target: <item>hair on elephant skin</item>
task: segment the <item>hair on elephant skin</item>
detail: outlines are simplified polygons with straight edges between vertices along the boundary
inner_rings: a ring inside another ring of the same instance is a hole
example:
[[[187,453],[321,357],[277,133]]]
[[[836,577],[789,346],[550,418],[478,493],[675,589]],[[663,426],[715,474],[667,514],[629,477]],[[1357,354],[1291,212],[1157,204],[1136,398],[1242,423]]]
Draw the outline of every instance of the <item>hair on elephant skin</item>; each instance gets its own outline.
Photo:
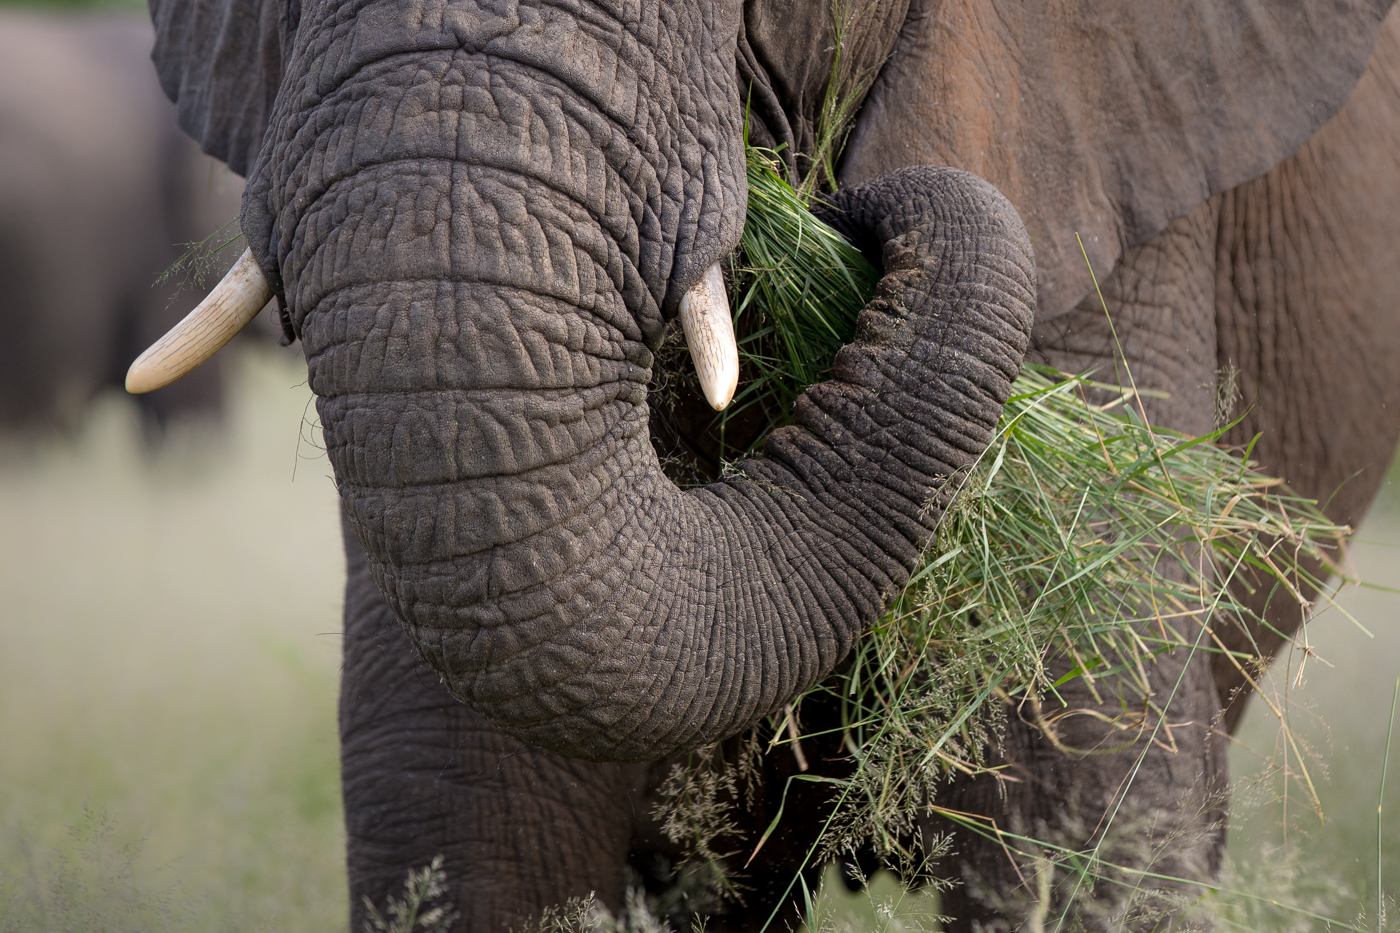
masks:
[[[184,251],[186,243],[200,240],[237,217],[242,181],[204,154],[177,128],[174,111],[152,72],[149,56],[154,36],[149,24],[134,16],[83,16],[0,10],[0,330],[0,427],[37,430],[74,420],[97,390],[120,385],[132,357],[186,314],[202,294],[172,284],[157,288],[156,280]],[[217,367],[139,400],[153,426],[182,413],[217,412],[222,388]]]
[[[950,497],[943,483],[984,449],[1023,357],[1109,374],[1121,352],[1141,387],[1160,390],[1147,415],[1189,433],[1212,428],[1222,372],[1231,372],[1248,408],[1232,439],[1255,436],[1262,465],[1349,522],[1365,512],[1400,433],[1399,281],[1400,21],[1387,0],[1184,2],[956,0],[661,0],[642,3],[571,0],[152,0],[156,69],[187,133],[248,180],[240,218],[253,255],[302,344],[344,510],[349,571],[340,726],[353,929],[400,888],[406,871],[443,855],[461,930],[507,930],[590,891],[616,910],[630,878],[658,894],[679,851],[656,824],[651,805],[674,757],[704,747],[723,760],[746,729],[834,671],[903,582]],[[1054,911],[1085,929],[1209,928],[1186,904],[1221,868],[1227,781],[1223,744],[1248,695],[1241,670],[1184,650],[1160,657],[1147,679],[1171,703],[1171,744],[1116,728],[1112,677],[1065,692],[1077,715],[1046,720],[1014,709],[996,750],[1002,777],[956,780],[937,802],[1070,849],[1096,845],[1123,863],[1177,879],[1147,894],[1034,887],[1002,847],[927,818],[923,835],[952,830],[955,848],[933,870],[958,881],[942,900],[953,930],[1018,928]],[[664,475],[650,436],[653,355],[693,286],[737,245],[746,201],[743,137],[780,149],[793,175],[813,171],[815,128],[833,74],[864,79],[827,216],[882,266],[881,286],[827,382],[810,388],[757,460],[684,492]],[[709,929],[749,929],[799,918],[789,883],[831,802],[821,785],[801,782],[781,829],[745,869],[743,898],[711,907]],[[790,764],[776,755],[731,848],[749,853],[779,805]],[[1271,630],[1231,635],[1271,652],[1301,619],[1270,605]],[[836,740],[807,752],[817,774],[847,768]],[[1116,339],[1099,309],[1075,234],[1102,278]],[[1111,811],[1134,838],[1102,838],[1101,818]],[[834,69],[835,9],[842,10],[841,66]]]

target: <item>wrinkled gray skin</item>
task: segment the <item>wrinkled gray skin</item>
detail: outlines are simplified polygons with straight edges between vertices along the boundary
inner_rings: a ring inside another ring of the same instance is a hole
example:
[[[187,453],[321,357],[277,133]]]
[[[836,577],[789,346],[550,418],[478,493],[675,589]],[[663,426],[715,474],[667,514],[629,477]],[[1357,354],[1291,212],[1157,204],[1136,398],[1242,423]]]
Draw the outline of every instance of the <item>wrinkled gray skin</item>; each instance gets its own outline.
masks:
[[[811,389],[760,459],[720,482],[682,493],[663,476],[648,435],[652,357],[685,289],[737,243],[745,200],[740,132],[746,112],[757,141],[785,144],[799,173],[832,63],[825,0],[474,3],[437,0],[155,0],[158,69],[188,131],[248,179],[242,224],[302,343],[345,510],[349,574],[341,719],[353,928],[400,887],[406,870],[443,853],[462,930],[499,930],[589,890],[616,907],[628,862],[650,887],[664,886],[665,842],[648,810],[667,756],[730,738],[830,672],[904,579],[946,502],[941,481],[981,451],[1027,344],[1033,358],[1111,373],[1113,348],[1072,235],[1082,233],[1139,385],[1172,392],[1148,416],[1190,432],[1212,426],[1218,369],[1236,367],[1248,412],[1234,439],[1260,434],[1259,459],[1306,494],[1327,498],[1334,517],[1355,521],[1372,497],[1396,439],[1400,357],[1392,296],[1397,293],[1397,43],[1386,0],[1301,8],[1256,4],[1071,2],[1054,10],[993,0],[868,3],[846,38],[850,73],[875,72],[842,161],[834,220],[884,267],[881,288],[829,382]],[[1204,652],[1179,651],[1151,670],[1169,741],[1149,742],[1123,712],[1111,677],[1069,700],[1101,717],[1014,708],[1000,756],[1012,781],[957,781],[938,802],[1066,846],[1095,845],[1107,812],[1127,835],[1104,843],[1112,858],[1189,880],[1214,878],[1223,848],[1224,734],[1239,716],[1242,673]],[[1088,929],[1159,924],[1165,904],[1130,905],[1113,885],[1066,906],[1070,885],[1037,906],[1001,847],[963,835],[941,870],[965,881],[944,899],[955,929],[1001,929],[1070,909]],[[712,919],[710,929],[755,928],[779,905],[826,806],[820,785],[802,783],[787,802],[789,818],[748,870],[746,902]],[[775,807],[792,765],[775,755],[761,800],[728,848],[747,854]],[[840,774],[839,748],[812,742],[816,770]],[[1297,610],[1273,612],[1280,631],[1297,627]]]
[[[182,243],[199,240],[236,217],[243,184],[180,132],[173,109],[150,70],[149,54],[154,35],[148,23],[135,17],[55,16],[0,8],[0,333],[0,427],[31,431],[71,422],[100,388],[120,387],[132,357],[187,313],[201,294],[152,285],[183,251]],[[139,399],[152,426],[178,415],[217,411],[221,397],[218,367]]]

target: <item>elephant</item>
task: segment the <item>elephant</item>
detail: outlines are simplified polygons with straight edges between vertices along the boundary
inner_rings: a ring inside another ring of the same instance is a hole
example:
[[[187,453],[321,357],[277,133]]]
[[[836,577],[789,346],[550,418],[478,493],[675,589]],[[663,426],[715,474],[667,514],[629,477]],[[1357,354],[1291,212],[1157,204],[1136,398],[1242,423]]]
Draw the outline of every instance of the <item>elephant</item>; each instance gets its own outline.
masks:
[[[1011,0],[510,0],[151,0],[157,71],[187,133],[247,180],[240,220],[249,245],[239,291],[216,292],[210,307],[249,307],[275,295],[287,330],[301,341],[342,505],[347,567],[340,729],[352,929],[397,895],[407,870],[441,855],[459,930],[514,929],[589,893],[616,911],[629,884],[664,894],[678,850],[652,809],[670,764],[693,753],[725,758],[747,730],[835,671],[904,582],[952,498],[948,481],[984,450],[1023,359],[1106,378],[1127,363],[1148,421],[1197,435],[1213,429],[1224,387],[1242,395],[1227,441],[1256,440],[1253,456],[1340,522],[1356,522],[1372,499],[1400,434],[1399,238],[1400,19],[1387,0],[1019,3]],[[1164,652],[1146,673],[1171,741],[1115,727],[1114,677],[1065,684],[1066,715],[1053,728],[1017,705],[993,750],[999,773],[959,778],[937,791],[937,805],[1074,849],[1103,847],[1163,879],[1158,890],[1039,888],[1001,844],[928,812],[919,839],[949,834],[930,871],[958,882],[942,894],[950,930],[1038,929],[1053,915],[1085,929],[1210,928],[1192,902],[1221,872],[1228,786],[1224,748],[1258,672],[1231,659],[1276,651],[1303,617],[1255,592],[1269,624],[1227,635],[1222,650]],[[660,467],[647,391],[659,348],[678,318],[724,321],[728,308],[705,284],[739,240],[746,201],[744,138],[777,151],[794,180],[819,171],[835,186],[823,214],[881,267],[881,285],[827,381],[808,389],[761,455],[681,491]],[[751,929],[801,919],[792,882],[832,801],[828,784],[800,781],[782,802],[792,763],[776,754],[732,844],[743,896],[708,908],[708,930]],[[837,157],[817,153],[817,129],[838,85],[854,88],[853,124]],[[836,740],[807,749],[815,772],[840,775],[843,751]],[[179,376],[160,352],[141,365],[140,386]],[[1137,849],[1102,834],[1108,814],[1137,834]],[[754,845],[780,803],[792,815],[757,853]]]
[[[150,69],[151,27],[142,17],[49,15],[0,9],[0,322],[7,337],[0,345],[0,426],[27,433],[75,421],[97,390],[118,385],[131,356],[182,318],[200,296],[173,283],[157,287],[155,280],[181,256],[186,243],[201,240],[236,218],[243,184],[217,161],[205,156],[177,126],[174,110]],[[217,412],[222,395],[217,367],[166,390],[139,398],[147,425],[157,429],[173,417]]]

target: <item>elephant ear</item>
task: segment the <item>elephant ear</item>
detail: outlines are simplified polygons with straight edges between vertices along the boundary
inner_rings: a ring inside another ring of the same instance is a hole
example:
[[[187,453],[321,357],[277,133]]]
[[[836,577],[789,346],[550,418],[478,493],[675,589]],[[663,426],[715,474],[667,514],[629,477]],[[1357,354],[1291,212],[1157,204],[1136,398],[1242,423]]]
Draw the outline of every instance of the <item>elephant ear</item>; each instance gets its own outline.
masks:
[[[244,177],[257,156],[280,81],[287,40],[296,23],[288,21],[289,9],[276,0],[150,0],[150,10],[157,35],[152,56],[164,91],[176,105],[181,128],[199,143],[204,152],[226,162],[233,171]],[[298,5],[293,0],[290,9],[293,16]]]
[[[1093,287],[1074,235],[1079,233],[1097,274],[1106,275],[1123,251],[1147,241],[1204,200],[1260,175],[1285,159],[1341,108],[1361,75],[1391,0],[1330,0],[1312,3],[1278,0],[1041,0],[916,0],[849,140],[840,175],[847,185],[911,164],[946,164],[976,173],[996,185],[1019,211],[1031,236],[1038,269],[1039,318],[1069,311]]]

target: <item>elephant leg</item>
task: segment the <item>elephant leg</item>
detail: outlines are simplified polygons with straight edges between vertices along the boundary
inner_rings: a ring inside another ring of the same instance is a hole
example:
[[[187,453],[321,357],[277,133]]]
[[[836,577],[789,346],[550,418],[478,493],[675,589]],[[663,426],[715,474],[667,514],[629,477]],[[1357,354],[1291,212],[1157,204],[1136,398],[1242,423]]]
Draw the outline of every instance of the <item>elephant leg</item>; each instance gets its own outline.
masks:
[[[934,802],[947,810],[975,816],[976,829],[934,813],[920,824],[926,840],[951,832],[955,850],[934,872],[959,882],[943,895],[943,913],[953,918],[948,931],[1050,929],[1064,921],[1066,930],[1160,930],[1172,916],[1171,929],[1210,930],[1210,921],[1190,910],[1190,902],[1205,890],[1192,882],[1216,880],[1225,844],[1225,804],[1229,787],[1225,738],[1210,723],[1219,715],[1207,655],[1182,649],[1146,668],[1154,705],[1148,705],[1119,678],[1100,678],[1096,697],[1081,679],[1061,688],[1067,707],[1010,709],[997,763],[1006,769],[998,776],[958,780]]]
[[[1129,675],[1074,679],[1058,689],[1066,705],[1010,705],[1000,751],[1002,775],[960,779],[938,796],[935,805],[977,817],[976,824],[1023,837],[1007,843],[935,815],[922,826],[925,835],[952,832],[955,850],[934,872],[961,881],[944,896],[944,913],[954,918],[949,930],[1049,929],[1064,921],[1075,930],[1161,929],[1166,916],[1177,914],[1173,928],[1202,929],[1210,924],[1186,907],[1201,890],[1193,881],[1213,881],[1219,870],[1225,840],[1224,807],[1229,778],[1223,736],[1215,727],[1220,707],[1210,667],[1208,639],[1140,666],[1146,689]],[[1032,356],[1068,372],[1094,371],[1097,379],[1157,392],[1140,400],[1147,420],[1197,434],[1212,428],[1216,405],[1214,260],[1218,204],[1210,201],[1125,257],[1110,273],[1097,269],[1113,327],[1094,293],[1071,312],[1035,327]],[[1071,660],[1051,661],[1052,678],[1071,669]],[[1183,881],[1149,880],[1142,871]],[[1179,628],[1189,643],[1202,633]]]
[[[1227,437],[1238,445],[1259,435],[1254,454],[1267,472],[1284,478],[1297,492],[1320,501],[1332,520],[1357,526],[1380,486],[1400,435],[1400,272],[1400,175],[1396,165],[1400,144],[1400,12],[1389,13],[1368,68],[1345,107],[1292,157],[1264,176],[1223,195],[1219,226],[1217,307],[1219,358],[1237,370],[1242,420]],[[1295,601],[1275,598],[1264,610],[1265,591],[1254,598],[1256,612],[1266,611],[1269,624],[1224,633],[1228,647],[1270,659],[1305,619]],[[1254,672],[1221,654],[1214,661],[1219,692],[1228,703],[1225,725],[1233,730],[1243,712]]]
[[[449,892],[442,898],[462,914],[453,930],[502,931],[517,927],[549,906],[594,893],[614,911],[622,899],[623,873],[634,821],[633,806],[643,790],[646,765],[601,764],[560,758],[507,737],[450,695],[435,672],[422,662],[372,581],[361,546],[347,527],[344,533],[348,567],[340,719],[343,785],[351,904],[351,931],[365,930],[366,900],[383,913],[390,897],[402,897],[406,872],[443,856]]]
[[[1171,397],[1143,399],[1148,420],[1197,434],[1214,426],[1216,398],[1230,405],[1232,382],[1241,397],[1229,414],[1243,419],[1226,437],[1238,445],[1259,437],[1253,453],[1266,471],[1280,475],[1298,491],[1321,501],[1334,521],[1358,522],[1378,488],[1400,432],[1400,335],[1393,297],[1400,292],[1400,220],[1391,207],[1400,197],[1394,155],[1400,144],[1400,15],[1390,14],[1367,72],[1346,107],[1286,163],[1177,220],[1153,241],[1128,253],[1103,284],[1121,352],[1094,295],[1066,316],[1037,324],[1034,355],[1065,370],[1096,369],[1101,379],[1125,381],[1124,358],[1139,388],[1168,390]],[[1171,858],[1151,865],[1159,874],[1206,879],[1213,875],[1225,837],[1218,821],[1227,777],[1220,733],[1238,723],[1252,671],[1217,652],[1154,666],[1155,693],[1174,688],[1177,707],[1165,720],[1192,723],[1167,750],[1156,744],[1086,757],[1071,751],[1095,740],[1092,734],[1051,739],[1014,717],[1004,747],[1013,783],[967,780],[946,797],[947,806],[999,819],[999,826],[1076,848],[1103,838],[1099,816],[1126,814],[1155,827],[1148,841]],[[1059,884],[1038,904],[1036,865],[1015,865],[990,841],[965,839],[960,864],[968,885],[952,896],[950,913],[986,921],[1018,912],[999,891],[1020,892],[1021,915],[1066,908]],[[1217,633],[1231,650],[1270,657],[1304,620],[1297,606],[1259,590],[1255,610],[1267,612],[1270,628],[1223,629]],[[1176,817],[1157,822],[1152,813],[1169,814],[1172,799],[1180,800]],[[1131,760],[1134,780],[1113,780]],[[1216,723],[1210,701],[1229,703]],[[1069,704],[1094,707],[1081,696]]]

